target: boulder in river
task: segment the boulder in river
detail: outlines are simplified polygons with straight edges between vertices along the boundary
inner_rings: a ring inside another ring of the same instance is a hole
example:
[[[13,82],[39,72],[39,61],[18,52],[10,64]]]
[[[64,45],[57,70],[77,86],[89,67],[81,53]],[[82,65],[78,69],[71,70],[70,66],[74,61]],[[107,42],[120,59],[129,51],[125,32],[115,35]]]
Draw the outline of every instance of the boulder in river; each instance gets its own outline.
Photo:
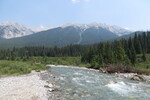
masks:
[[[141,75],[134,75],[129,79],[133,80],[138,81],[146,81],[145,77]]]
[[[136,73],[115,73],[115,76],[124,78],[136,81],[149,81],[149,80],[148,77],[147,79],[145,75],[140,75]]]

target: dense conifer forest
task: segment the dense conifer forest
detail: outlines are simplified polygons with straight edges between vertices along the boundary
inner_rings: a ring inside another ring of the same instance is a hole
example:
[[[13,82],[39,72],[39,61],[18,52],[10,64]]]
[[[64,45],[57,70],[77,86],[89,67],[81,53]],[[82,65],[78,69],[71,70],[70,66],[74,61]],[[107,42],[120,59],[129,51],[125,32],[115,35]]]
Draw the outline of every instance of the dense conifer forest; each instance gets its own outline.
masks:
[[[137,60],[137,56],[138,54],[142,54],[142,60],[145,61],[146,61],[146,54],[150,53],[150,32],[145,32],[142,34],[135,34],[135,35],[132,39],[131,37],[128,39],[124,39],[112,42],[108,42],[100,43],[96,45],[91,46],[87,51],[85,51],[82,57],[82,61],[84,62],[93,63],[93,65],[96,61],[98,65],[107,64],[119,63],[122,64],[135,64]]]

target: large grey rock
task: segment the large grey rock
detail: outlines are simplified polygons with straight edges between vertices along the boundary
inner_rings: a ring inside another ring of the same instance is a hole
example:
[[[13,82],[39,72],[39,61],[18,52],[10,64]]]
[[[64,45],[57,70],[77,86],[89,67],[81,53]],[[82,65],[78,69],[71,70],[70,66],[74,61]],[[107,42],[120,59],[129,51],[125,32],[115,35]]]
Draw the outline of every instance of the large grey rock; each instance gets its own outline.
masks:
[[[133,75],[135,76],[131,77],[131,80],[140,81],[146,81],[145,77],[141,75]]]

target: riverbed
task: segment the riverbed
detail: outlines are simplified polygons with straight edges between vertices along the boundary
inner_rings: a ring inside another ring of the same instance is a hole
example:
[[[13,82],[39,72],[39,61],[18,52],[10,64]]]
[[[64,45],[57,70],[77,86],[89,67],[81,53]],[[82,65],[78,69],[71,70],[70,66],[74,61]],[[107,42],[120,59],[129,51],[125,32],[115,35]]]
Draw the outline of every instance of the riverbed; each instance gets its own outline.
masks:
[[[11,76],[0,78],[0,100],[48,100],[47,90],[48,89],[43,86],[48,84],[47,83],[47,82],[42,79],[42,76],[46,76],[44,75],[48,72],[45,71],[39,72],[32,71],[30,74],[15,76]]]
[[[54,66],[50,68],[49,73],[50,73],[54,76],[55,80],[56,90],[58,91],[54,91],[55,95],[57,95],[57,99],[64,100],[150,100],[150,84],[143,82],[133,81],[122,78],[116,77],[111,75],[100,73],[96,71],[87,70],[75,68],[63,67],[56,67]]]
[[[150,84],[145,82],[135,81],[130,80],[112,75],[101,73],[99,71],[91,69],[75,67],[71,66],[72,67],[64,66],[52,66],[46,71],[37,72],[33,71],[32,73],[25,75],[14,76],[4,77],[0,78],[0,100],[150,100]]]

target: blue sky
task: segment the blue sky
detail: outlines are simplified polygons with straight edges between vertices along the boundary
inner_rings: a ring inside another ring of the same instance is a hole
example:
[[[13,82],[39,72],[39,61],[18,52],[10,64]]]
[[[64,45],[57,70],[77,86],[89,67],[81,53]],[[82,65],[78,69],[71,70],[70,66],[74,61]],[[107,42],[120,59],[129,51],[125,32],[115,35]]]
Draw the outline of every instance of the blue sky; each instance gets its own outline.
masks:
[[[26,25],[30,27],[39,27],[42,25],[46,27],[51,27],[60,25],[72,22],[84,24],[92,23],[93,22],[104,23],[112,25],[116,25],[133,30],[145,30],[150,29],[150,0],[0,0],[0,23],[8,21],[20,23]]]

